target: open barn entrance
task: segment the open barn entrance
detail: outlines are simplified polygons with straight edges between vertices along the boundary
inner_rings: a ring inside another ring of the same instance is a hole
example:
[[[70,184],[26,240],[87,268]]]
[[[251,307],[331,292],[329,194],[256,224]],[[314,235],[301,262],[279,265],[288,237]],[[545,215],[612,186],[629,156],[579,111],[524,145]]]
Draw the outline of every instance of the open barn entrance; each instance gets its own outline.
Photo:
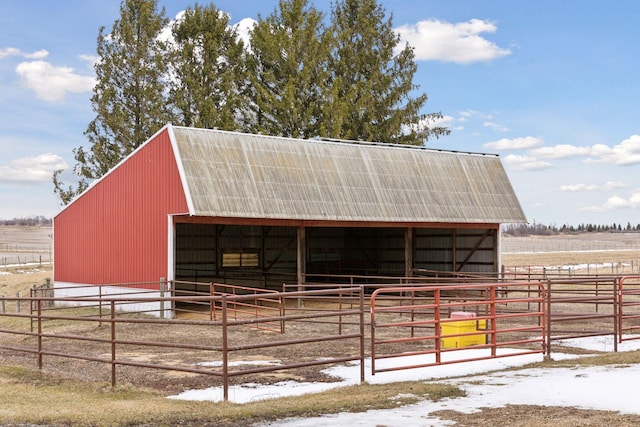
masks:
[[[348,276],[373,277],[406,277],[415,272],[426,274],[433,272],[496,273],[498,262],[498,229],[476,228],[344,227],[311,227],[227,224],[177,223],[175,231],[175,281],[190,282],[181,285],[184,291],[208,292],[208,283],[213,282],[268,289],[281,290],[284,283],[327,281],[337,283],[348,281]]]
[[[195,224],[177,223],[175,233],[175,277],[176,281],[207,283],[214,282],[261,288],[280,289],[283,281],[295,280],[297,269],[297,227],[256,226],[217,224]],[[185,285],[186,290],[208,292],[208,287],[201,285]]]

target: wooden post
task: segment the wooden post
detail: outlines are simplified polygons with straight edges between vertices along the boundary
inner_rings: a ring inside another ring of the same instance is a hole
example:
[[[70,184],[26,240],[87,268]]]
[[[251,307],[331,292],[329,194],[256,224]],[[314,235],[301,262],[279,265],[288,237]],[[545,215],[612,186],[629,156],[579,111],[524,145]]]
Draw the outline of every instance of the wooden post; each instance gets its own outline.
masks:
[[[164,277],[161,277],[160,280],[160,319],[164,319],[165,315],[164,316],[165,305],[165,301],[164,301],[166,286],[166,282]]]
[[[303,225],[297,228],[297,271],[298,291],[300,292],[305,290],[304,281],[305,283],[306,263],[306,231]],[[303,302],[300,297],[298,300],[298,306],[301,307],[303,306]]]
[[[413,227],[409,227],[405,229],[405,277],[410,277],[413,267],[413,240],[414,242],[413,235]]]

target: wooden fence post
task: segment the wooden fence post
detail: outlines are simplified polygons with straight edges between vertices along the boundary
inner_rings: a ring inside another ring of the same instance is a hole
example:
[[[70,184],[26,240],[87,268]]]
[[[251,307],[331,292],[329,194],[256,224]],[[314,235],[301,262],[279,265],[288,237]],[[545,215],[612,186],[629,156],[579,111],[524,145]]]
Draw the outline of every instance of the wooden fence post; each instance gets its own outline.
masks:
[[[160,319],[164,319],[165,315],[164,313],[165,307],[165,302],[164,302],[166,286],[166,282],[164,277],[161,277],[160,280]]]

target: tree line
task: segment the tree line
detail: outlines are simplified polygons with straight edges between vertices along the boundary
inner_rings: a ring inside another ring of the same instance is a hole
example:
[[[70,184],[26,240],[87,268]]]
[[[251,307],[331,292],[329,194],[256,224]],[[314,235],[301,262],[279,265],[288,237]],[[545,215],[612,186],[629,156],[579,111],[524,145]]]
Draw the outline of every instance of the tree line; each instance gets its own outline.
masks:
[[[7,226],[52,226],[52,219],[41,216],[32,216],[30,217],[24,217],[2,220],[0,220],[0,225]]]
[[[299,138],[318,137],[422,145],[430,138],[448,134],[449,130],[434,124],[442,113],[422,113],[427,97],[412,80],[417,69],[413,48],[402,44],[393,29],[392,16],[375,0],[335,0],[328,15],[315,8],[308,0],[281,0],[273,12],[265,17],[259,16],[246,44],[241,38],[237,27],[230,25],[229,16],[214,5],[193,5],[171,25],[164,8],[158,9],[158,0],[122,0],[119,16],[109,32],[103,26],[98,30],[96,71],[97,81],[90,101],[95,115],[84,133],[90,145],[73,149],[76,164],[72,170],[78,179],[77,185],[66,186],[60,179],[61,169],[53,174],[54,192],[65,205],[138,147],[166,123],[177,125]]]
[[[515,236],[536,235],[552,235],[566,233],[604,232],[640,232],[640,224],[633,225],[629,222],[625,225],[613,223],[609,225],[600,225],[587,223],[583,223],[576,226],[565,224],[561,226],[538,224],[511,224],[503,225],[502,231],[506,234]]]

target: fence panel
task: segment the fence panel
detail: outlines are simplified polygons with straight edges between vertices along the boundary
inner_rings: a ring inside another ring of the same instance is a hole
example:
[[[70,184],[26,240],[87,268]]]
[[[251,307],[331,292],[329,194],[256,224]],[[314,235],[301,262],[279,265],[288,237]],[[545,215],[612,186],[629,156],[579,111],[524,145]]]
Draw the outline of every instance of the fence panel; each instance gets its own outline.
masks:
[[[49,357],[73,359],[97,363],[97,370],[109,376],[105,369],[109,370],[112,384],[116,384],[118,369],[122,367],[144,368],[201,374],[219,378],[222,382],[224,397],[227,401],[230,379],[234,377],[355,361],[360,361],[362,382],[364,379],[364,290],[360,287],[303,292],[269,293],[270,301],[296,301],[301,298],[330,297],[343,293],[351,298],[356,297],[357,304],[348,309],[325,308],[314,312],[308,307],[305,312],[270,310],[251,316],[246,315],[247,307],[265,302],[264,297],[257,298],[258,293],[240,295],[218,293],[214,296],[200,296],[131,298],[125,294],[116,299],[112,296],[60,298],[39,295],[32,297],[0,299],[33,307],[20,314],[17,310],[0,312],[0,336],[7,338],[0,340],[0,349],[33,354],[37,357],[37,365],[41,369]],[[209,320],[207,314],[200,319],[172,319],[153,316],[145,311],[139,313],[118,309],[128,304],[136,306],[149,301],[168,306],[190,303],[216,305],[219,313],[217,320]],[[234,364],[244,354],[250,358],[256,354],[279,354],[283,362],[268,366],[246,366]],[[330,346],[335,351],[327,358],[328,353],[314,352],[305,361],[294,357],[300,348],[310,349],[314,346]],[[286,322],[294,332],[286,335],[283,327],[278,339],[274,339],[274,333],[259,325],[271,325]],[[327,325],[315,323],[301,334],[296,325],[321,318]],[[351,327],[337,334],[334,328],[339,320]],[[243,316],[238,316],[238,306],[243,310]]]
[[[618,334],[618,300],[617,296],[618,278],[614,277],[594,277],[562,280],[558,279],[546,281],[547,310],[547,337],[548,347],[547,356],[550,356],[552,342],[570,339],[610,335],[614,337],[614,351],[617,351],[616,338]]]
[[[414,368],[545,352],[544,287],[543,283],[494,283],[490,284],[475,284],[398,287],[382,288],[374,291],[371,297],[371,340],[372,374],[394,370]],[[424,355],[424,361],[403,366],[396,363],[393,367],[380,368],[375,365],[381,359]],[[466,350],[489,350],[470,355]]]
[[[639,330],[640,332],[640,276],[625,276],[619,280],[618,291],[619,304],[618,307],[618,342],[622,343],[624,341],[636,340],[640,339]]]

